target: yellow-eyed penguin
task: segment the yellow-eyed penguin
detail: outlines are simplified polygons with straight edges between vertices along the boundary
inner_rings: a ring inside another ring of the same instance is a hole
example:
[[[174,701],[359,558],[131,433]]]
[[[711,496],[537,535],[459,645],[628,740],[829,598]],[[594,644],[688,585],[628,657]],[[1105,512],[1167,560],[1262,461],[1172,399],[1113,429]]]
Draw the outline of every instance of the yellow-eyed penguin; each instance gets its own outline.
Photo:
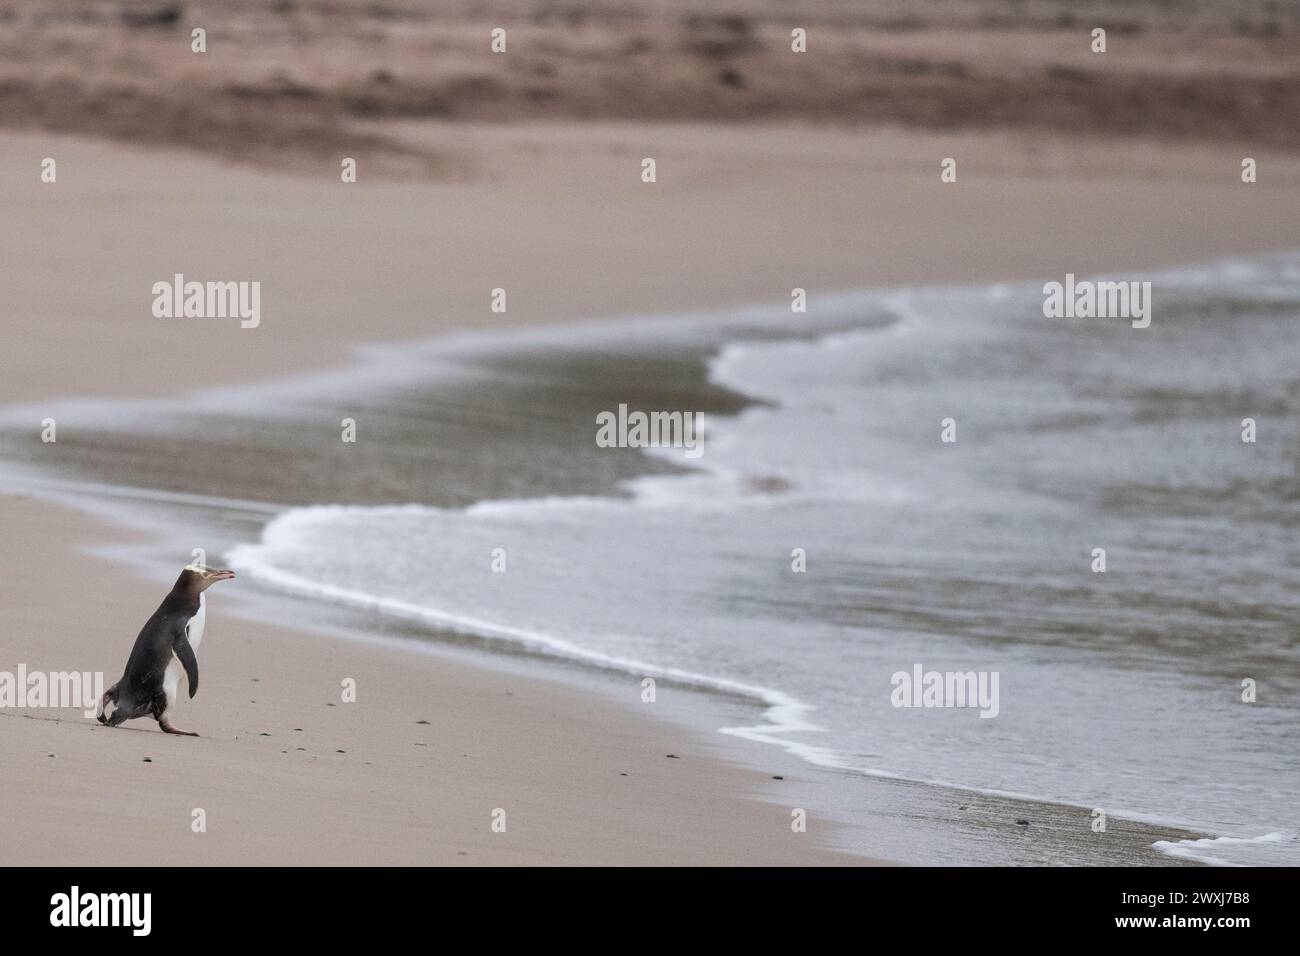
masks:
[[[164,733],[194,736],[199,734],[177,730],[171,724],[168,715],[175,702],[181,677],[187,678],[190,698],[196,694],[198,683],[197,652],[203,636],[206,613],[204,591],[214,583],[236,577],[233,571],[209,569],[189,564],[182,571],[173,588],[143,627],[137,637],[121,679],[105,692],[99,704],[97,719],[106,726],[116,726],[127,720],[145,716],[155,717]]]

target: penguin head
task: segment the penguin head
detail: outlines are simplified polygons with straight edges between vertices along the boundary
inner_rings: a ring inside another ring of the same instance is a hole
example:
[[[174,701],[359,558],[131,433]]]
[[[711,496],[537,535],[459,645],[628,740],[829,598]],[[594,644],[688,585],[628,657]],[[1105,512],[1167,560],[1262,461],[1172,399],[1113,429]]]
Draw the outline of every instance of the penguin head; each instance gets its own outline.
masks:
[[[118,706],[118,685],[114,684],[102,695],[96,716],[99,722],[107,726],[115,726],[121,723],[126,717],[125,711]]]
[[[236,576],[234,571],[208,568],[195,564],[185,566],[177,585],[184,590],[200,593],[219,581],[232,579]]]

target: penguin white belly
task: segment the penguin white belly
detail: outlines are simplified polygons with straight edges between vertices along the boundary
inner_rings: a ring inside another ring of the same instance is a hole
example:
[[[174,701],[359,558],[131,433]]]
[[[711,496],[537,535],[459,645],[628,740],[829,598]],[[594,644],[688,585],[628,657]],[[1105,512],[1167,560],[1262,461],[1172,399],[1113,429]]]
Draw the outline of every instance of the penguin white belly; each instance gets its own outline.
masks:
[[[177,692],[180,682],[185,676],[183,665],[173,651],[164,675],[163,687],[168,709],[172,706],[177,698]],[[190,645],[196,656],[202,639],[205,623],[206,610],[204,596],[201,592],[199,598],[200,608],[186,625],[186,631]]]

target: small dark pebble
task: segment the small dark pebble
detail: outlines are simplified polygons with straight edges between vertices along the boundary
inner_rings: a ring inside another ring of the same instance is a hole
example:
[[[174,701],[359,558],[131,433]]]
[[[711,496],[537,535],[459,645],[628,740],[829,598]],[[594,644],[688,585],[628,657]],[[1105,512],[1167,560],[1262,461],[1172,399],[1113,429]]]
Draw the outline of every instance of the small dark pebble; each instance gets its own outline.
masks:
[[[144,757],[142,762],[152,762],[152,759],[148,757]]]
[[[272,735],[266,732],[262,732],[258,735],[262,736],[266,736],[268,737]]]
[[[430,725],[430,721],[426,720],[419,720],[415,722],[418,725]]]
[[[52,753],[49,753],[47,757],[54,758],[56,757],[56,754]]]
[[[303,747],[297,747],[296,750],[299,751],[305,751],[305,748]]]
[[[427,747],[427,743],[425,743],[418,742],[414,745],[423,747]]]
[[[304,730],[301,728],[294,728],[295,732],[301,732]]]
[[[339,749],[335,752],[342,754],[346,753],[346,751],[341,749]]]
[[[620,776],[624,776],[624,777],[628,776],[628,773],[624,772],[620,772]]]
[[[327,703],[326,706],[333,707],[337,706],[335,704],[331,702],[332,703]]]
[[[1019,819],[1015,821],[1017,825],[1025,826],[1029,826],[1029,821],[1026,819]]]
[[[670,759],[680,759],[677,755],[673,754],[669,754],[665,756]]]
[[[783,776],[779,775],[773,775],[772,779],[777,780],[783,780],[784,778]]]
[[[959,810],[964,811],[968,809],[968,806],[959,806]]]

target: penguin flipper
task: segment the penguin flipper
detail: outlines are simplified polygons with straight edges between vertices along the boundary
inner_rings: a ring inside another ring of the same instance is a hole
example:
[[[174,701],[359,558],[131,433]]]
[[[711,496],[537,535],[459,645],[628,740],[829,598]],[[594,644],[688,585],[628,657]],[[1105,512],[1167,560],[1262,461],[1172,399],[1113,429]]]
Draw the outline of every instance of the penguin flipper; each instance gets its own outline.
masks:
[[[181,635],[174,641],[173,648],[175,655],[180,661],[185,671],[188,681],[190,699],[196,695],[199,679],[197,656],[189,642],[187,635]]]

